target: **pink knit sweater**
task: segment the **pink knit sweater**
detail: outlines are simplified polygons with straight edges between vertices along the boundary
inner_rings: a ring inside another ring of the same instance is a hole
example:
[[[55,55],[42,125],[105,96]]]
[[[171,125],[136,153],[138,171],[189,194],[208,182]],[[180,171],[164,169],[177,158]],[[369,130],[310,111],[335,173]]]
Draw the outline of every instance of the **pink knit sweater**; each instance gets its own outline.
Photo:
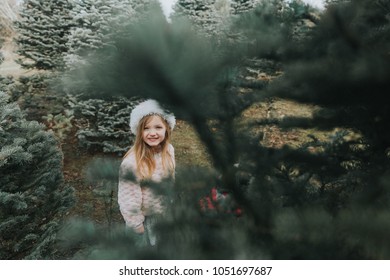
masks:
[[[136,175],[134,180],[129,179],[129,174],[136,174],[136,162],[134,153],[131,153],[121,162],[118,189],[118,202],[121,213],[125,221],[127,227],[135,229],[140,228],[143,224],[145,216],[163,213],[162,197],[153,193],[153,192],[150,188],[145,186],[141,187],[139,183],[140,179]],[[152,175],[151,181],[160,182],[164,177],[164,173],[162,165],[162,160],[161,153],[159,153],[154,156],[156,163],[156,167]],[[174,148],[169,144],[168,151],[172,158],[174,165],[175,163]]]

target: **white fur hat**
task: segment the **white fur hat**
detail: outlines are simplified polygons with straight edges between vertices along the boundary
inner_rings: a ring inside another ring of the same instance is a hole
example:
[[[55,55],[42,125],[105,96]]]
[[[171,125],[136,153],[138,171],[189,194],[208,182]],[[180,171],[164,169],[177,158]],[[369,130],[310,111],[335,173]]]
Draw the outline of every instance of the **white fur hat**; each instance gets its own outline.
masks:
[[[157,101],[150,99],[149,99],[137,105],[132,111],[130,115],[130,129],[133,134],[136,135],[137,131],[138,125],[142,118],[149,115],[153,115],[155,114],[160,116],[167,121],[171,129],[172,130],[173,130],[176,123],[176,120],[174,115],[169,113],[169,112],[163,110],[160,106]]]

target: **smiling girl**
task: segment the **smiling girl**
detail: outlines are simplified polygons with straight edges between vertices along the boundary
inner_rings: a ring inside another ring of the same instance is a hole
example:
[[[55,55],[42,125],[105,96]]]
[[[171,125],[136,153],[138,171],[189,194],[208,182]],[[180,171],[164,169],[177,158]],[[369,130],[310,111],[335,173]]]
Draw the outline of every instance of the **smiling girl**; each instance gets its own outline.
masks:
[[[130,117],[130,128],[132,133],[136,136],[134,144],[126,154],[121,164],[118,189],[118,201],[121,213],[125,221],[127,227],[135,232],[140,234],[144,237],[144,241],[152,246],[156,244],[156,237],[153,232],[153,227],[159,217],[164,211],[162,196],[157,194],[149,187],[142,184],[142,181],[151,181],[154,183],[160,183],[164,178],[174,177],[175,166],[174,147],[170,144],[171,132],[175,125],[175,117],[171,114],[163,110],[155,100],[148,100],[141,103],[134,108]]]

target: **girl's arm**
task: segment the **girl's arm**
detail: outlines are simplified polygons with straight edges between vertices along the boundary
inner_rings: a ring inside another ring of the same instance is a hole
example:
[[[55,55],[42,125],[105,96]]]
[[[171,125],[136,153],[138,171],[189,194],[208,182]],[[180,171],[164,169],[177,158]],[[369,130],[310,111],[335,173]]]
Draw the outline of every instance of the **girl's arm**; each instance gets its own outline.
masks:
[[[125,221],[127,227],[132,228],[135,232],[142,233],[143,229],[144,216],[141,210],[142,204],[142,193],[140,185],[138,184],[134,174],[135,174],[135,162],[133,162],[129,156],[122,162],[120,169],[118,189],[118,202],[120,209],[120,211]]]

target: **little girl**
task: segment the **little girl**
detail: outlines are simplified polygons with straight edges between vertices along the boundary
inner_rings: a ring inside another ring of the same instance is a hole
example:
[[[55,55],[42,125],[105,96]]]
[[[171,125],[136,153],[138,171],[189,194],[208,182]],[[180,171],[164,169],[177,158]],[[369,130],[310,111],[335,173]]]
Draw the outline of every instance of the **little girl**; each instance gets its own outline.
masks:
[[[171,134],[176,122],[174,115],[163,110],[155,100],[147,100],[137,105],[130,114],[130,130],[136,136],[134,144],[124,157],[120,167],[119,183],[118,188],[118,201],[121,213],[125,221],[127,228],[131,229],[135,232],[143,235],[147,243],[154,246],[156,243],[156,238],[153,232],[152,228],[158,215],[162,214],[164,210],[162,197],[153,192],[149,187],[139,184],[143,181],[161,182],[164,178],[174,177],[175,166],[174,147],[170,144]]]

